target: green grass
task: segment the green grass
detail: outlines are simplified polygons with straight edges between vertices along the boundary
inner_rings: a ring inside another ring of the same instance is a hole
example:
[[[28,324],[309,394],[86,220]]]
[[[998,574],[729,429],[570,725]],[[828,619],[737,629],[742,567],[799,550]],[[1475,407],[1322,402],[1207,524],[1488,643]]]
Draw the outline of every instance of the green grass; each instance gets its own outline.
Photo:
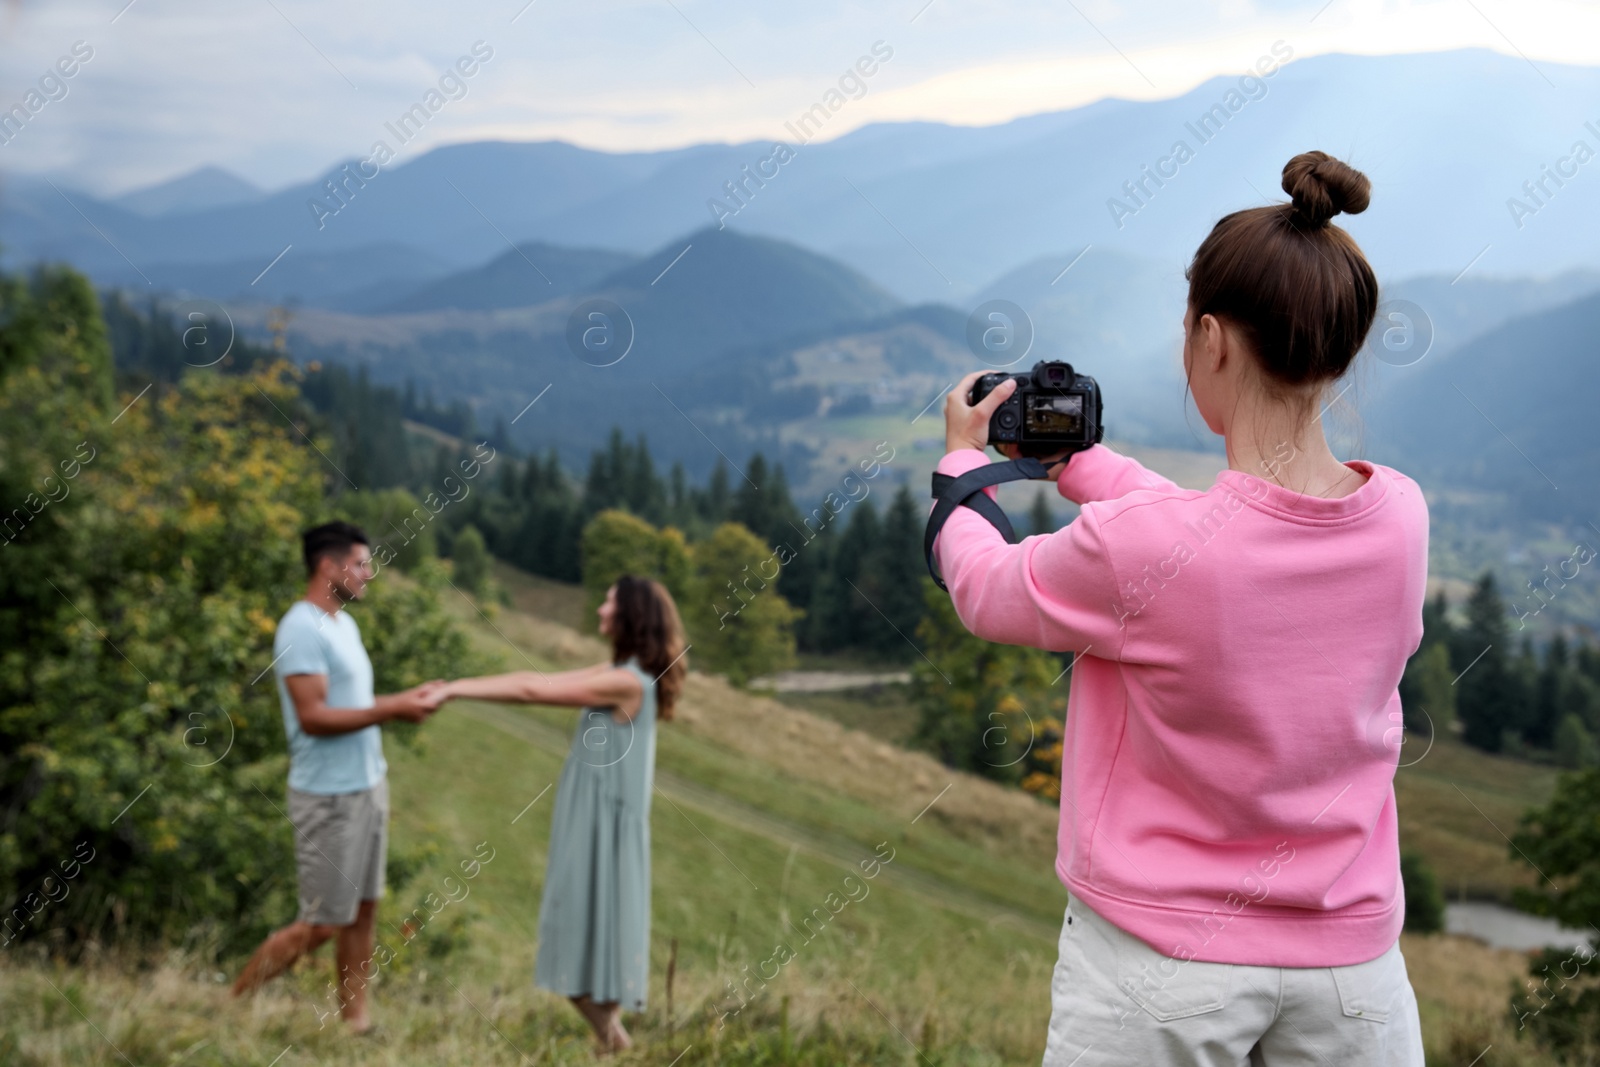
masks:
[[[897,683],[884,683],[850,690],[814,692],[787,692],[778,694],[777,699],[781,702],[833,721],[849,729],[858,730],[893,744],[909,747],[918,723],[919,712],[909,695],[909,686]]]
[[[1515,833],[1519,817],[1531,807],[1544,804],[1552,794],[1559,771],[1548,766],[1481,752],[1442,735],[1420,759],[1412,753],[1412,744],[1426,745],[1426,739],[1407,742],[1401,762],[1417,761],[1397,771],[1395,786],[1402,847],[1418,849],[1433,867],[1447,898],[1489,898],[1508,903],[1513,886],[1533,886],[1540,878],[1530,866],[1515,859],[1507,838]]]

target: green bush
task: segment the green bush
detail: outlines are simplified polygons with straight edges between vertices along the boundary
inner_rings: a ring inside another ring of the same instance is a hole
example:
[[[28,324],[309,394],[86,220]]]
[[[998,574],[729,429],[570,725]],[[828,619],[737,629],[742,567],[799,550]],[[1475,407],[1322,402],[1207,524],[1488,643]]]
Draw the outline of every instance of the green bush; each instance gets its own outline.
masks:
[[[698,660],[724,673],[731,683],[744,686],[753,678],[772,674],[791,668],[795,661],[795,625],[801,615],[778,591],[775,581],[780,571],[779,558],[762,540],[740,523],[721,523],[705,541],[692,545],[694,591],[682,610]]]
[[[741,523],[721,523],[705,541],[689,545],[676,527],[655,528],[646,521],[620,509],[607,509],[597,514],[584,529],[582,545],[583,579],[590,610],[586,622],[591,631],[598,625],[593,612],[603,600],[607,588],[621,575],[628,572],[659,579],[676,601],[697,664],[723,673],[738,686],[754,677],[785,669],[794,663],[794,625],[800,613],[785,600],[772,583],[781,568],[779,557]]]
[[[453,581],[461,590],[481,598],[488,590],[490,580],[491,560],[482,535],[475,526],[469,524],[456,535],[452,545],[451,556],[454,572]]]
[[[1444,929],[1445,901],[1433,871],[1419,851],[1402,851],[1400,867],[1405,903],[1404,931],[1415,933],[1435,933]]]
[[[1510,852],[1541,875],[1537,889],[1516,889],[1515,899],[1522,908],[1552,917],[1570,928],[1593,931],[1600,919],[1600,798],[1600,768],[1562,775],[1548,805],[1527,811],[1511,841]],[[1521,1036],[1529,1036],[1564,1062],[1591,1064],[1600,1061],[1600,972],[1595,953],[1595,940],[1582,948],[1567,950],[1548,948],[1532,956],[1526,988],[1515,988],[1509,1008]]]
[[[1061,732],[1070,686],[1063,657],[1045,650],[988,642],[971,634],[961,622],[947,593],[923,576],[924,612],[915,640],[923,655],[912,667],[912,695],[921,712],[915,740],[949,766],[1005,782],[1017,783],[1041,796],[1059,798]]]

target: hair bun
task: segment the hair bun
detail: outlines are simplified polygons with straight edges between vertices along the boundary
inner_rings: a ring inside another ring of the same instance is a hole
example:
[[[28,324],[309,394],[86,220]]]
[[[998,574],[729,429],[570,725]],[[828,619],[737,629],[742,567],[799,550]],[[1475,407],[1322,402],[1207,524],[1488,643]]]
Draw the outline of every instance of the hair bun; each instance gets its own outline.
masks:
[[[1282,173],[1282,188],[1292,198],[1293,213],[1312,228],[1324,226],[1334,215],[1344,212],[1355,214],[1364,211],[1370,203],[1371,182],[1364,174],[1324,152],[1314,150],[1297,155],[1286,164]]]

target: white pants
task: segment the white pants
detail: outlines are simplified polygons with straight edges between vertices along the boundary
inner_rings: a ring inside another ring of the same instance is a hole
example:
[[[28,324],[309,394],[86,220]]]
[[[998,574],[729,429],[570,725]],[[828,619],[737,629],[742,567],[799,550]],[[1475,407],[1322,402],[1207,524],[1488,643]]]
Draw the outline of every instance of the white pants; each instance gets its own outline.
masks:
[[[1099,916],[1080,899],[1069,895],[1052,982],[1052,1008],[1043,1067],[1206,1065],[1210,1067],[1424,1067],[1424,1058],[1417,1004],[1397,942],[1372,962],[1329,968],[1291,968],[1184,961],[1168,957]]]

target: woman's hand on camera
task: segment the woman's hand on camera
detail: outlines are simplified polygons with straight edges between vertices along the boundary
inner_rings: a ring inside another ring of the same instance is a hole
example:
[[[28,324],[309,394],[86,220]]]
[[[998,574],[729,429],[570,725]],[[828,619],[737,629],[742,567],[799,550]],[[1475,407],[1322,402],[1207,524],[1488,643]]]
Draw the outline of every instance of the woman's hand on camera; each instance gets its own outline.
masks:
[[[1065,468],[1071,454],[1065,450],[1053,457],[1040,457],[1040,461],[1047,466],[1047,478],[1053,481],[1058,479],[1060,474]],[[995,448],[1010,459],[1016,459],[1021,457],[1022,453],[1018,444],[1012,443],[995,444]]]
[[[961,379],[947,396],[944,411],[946,426],[946,452],[967,448],[975,448],[981,451],[988,446],[988,429],[991,415],[1018,387],[1014,379],[1008,378],[975,405],[966,402],[972,387],[980,376],[990,372],[981,370],[972,372]]]

